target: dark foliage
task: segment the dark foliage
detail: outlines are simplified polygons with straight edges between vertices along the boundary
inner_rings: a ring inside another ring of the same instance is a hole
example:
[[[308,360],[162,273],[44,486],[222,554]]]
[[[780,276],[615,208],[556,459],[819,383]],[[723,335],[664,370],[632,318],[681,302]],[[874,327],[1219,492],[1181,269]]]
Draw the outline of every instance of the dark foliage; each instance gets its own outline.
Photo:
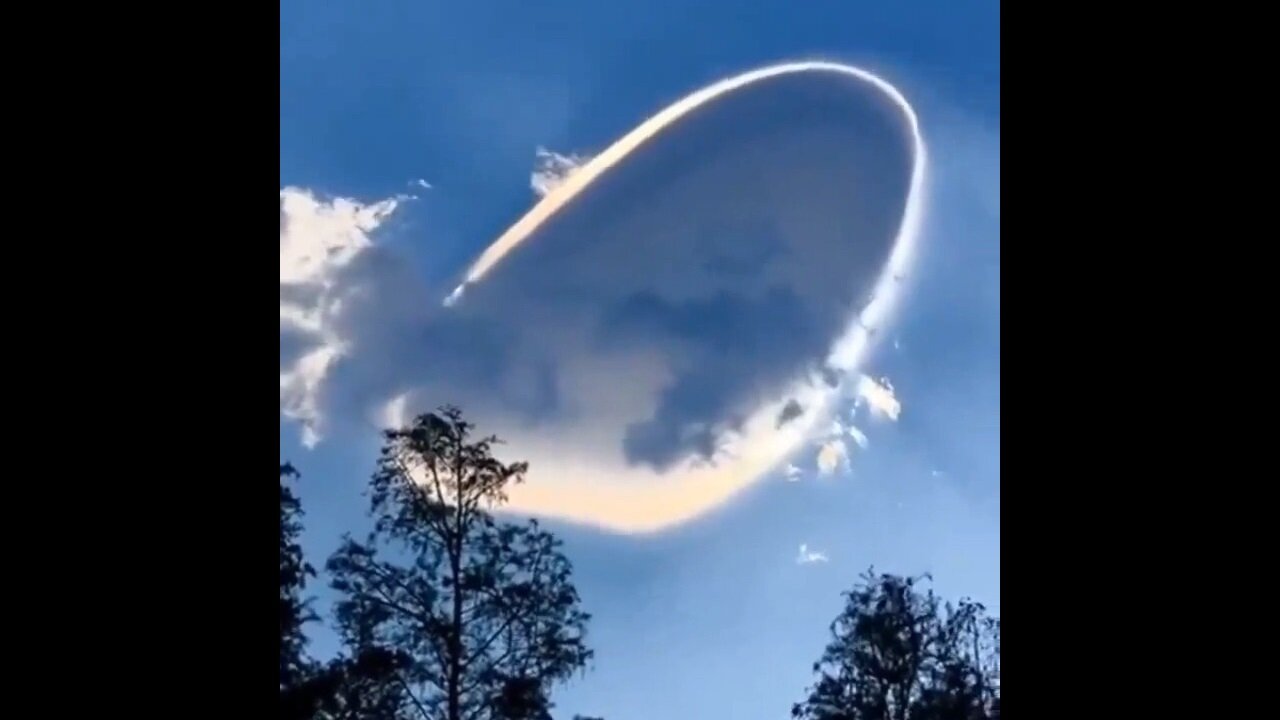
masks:
[[[380,648],[364,648],[355,650],[353,657],[335,660],[328,665],[326,674],[329,684],[325,689],[329,693],[318,717],[327,720],[398,720],[412,717],[406,710],[406,691],[397,678],[410,664],[410,659],[401,652]]]
[[[335,693],[342,680],[341,669],[323,666],[308,658],[305,652],[306,638],[304,626],[316,619],[304,594],[308,579],[315,575],[314,569],[305,561],[298,539],[301,532],[302,509],[288,482],[299,475],[292,465],[285,463],[280,466],[280,569],[279,620],[280,696],[281,716],[287,720],[306,720],[331,707]]]
[[[338,626],[351,658],[382,658],[378,673],[357,673],[345,686],[347,708],[358,702],[379,704],[378,714],[353,714],[349,717],[416,718],[423,720],[543,720],[549,717],[549,689],[583,667],[592,655],[583,642],[588,615],[581,611],[568,560],[559,551],[560,542],[535,524],[519,525],[497,522],[490,511],[505,500],[504,487],[523,479],[525,463],[503,464],[490,454],[497,438],[472,438],[472,427],[454,407],[418,417],[409,428],[388,431],[370,492],[375,530],[363,544],[348,538],[328,562],[333,587],[342,595],[337,607]]]
[[[282,688],[295,685],[309,670],[304,653],[306,641],[302,626],[314,618],[302,596],[308,578],[314,575],[314,571],[304,560],[298,537],[301,531],[301,506],[286,480],[298,476],[296,471],[289,463],[280,466],[280,586],[279,609],[280,643],[280,684]]]
[[[833,638],[814,670],[819,676],[807,699],[793,708],[792,715],[799,720],[986,720],[999,718],[999,656],[1000,620],[986,617],[983,606],[966,600],[955,606],[940,603],[931,590],[920,591],[920,580],[867,572],[859,585],[846,594],[847,605],[831,626]]]

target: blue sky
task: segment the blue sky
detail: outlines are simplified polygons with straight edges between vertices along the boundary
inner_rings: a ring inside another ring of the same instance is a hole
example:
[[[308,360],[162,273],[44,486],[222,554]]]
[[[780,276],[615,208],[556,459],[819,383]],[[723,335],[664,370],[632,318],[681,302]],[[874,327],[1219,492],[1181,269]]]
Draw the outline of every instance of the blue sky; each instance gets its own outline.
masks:
[[[581,712],[622,720],[669,717],[778,718],[802,695],[843,591],[867,565],[894,572],[933,571],[940,591],[999,604],[999,51],[998,3],[905,2],[766,2],[330,3],[281,2],[281,185],[368,202],[413,193],[373,235],[428,286],[449,281],[534,202],[528,182],[537,146],[590,155],[668,103],[709,82],[765,63],[800,57],[833,59],[872,68],[897,84],[917,108],[932,152],[931,185],[922,252],[907,295],[883,342],[870,359],[866,371],[889,378],[904,408],[900,418],[861,421],[869,448],[855,454],[849,472],[820,478],[807,465],[800,483],[766,479],[710,514],[670,531],[636,539],[558,523],[588,610],[595,614],[590,637],[597,654],[593,670],[557,693],[558,716]],[[357,423],[337,428],[315,448],[302,448],[297,423],[281,419],[281,455],[302,469],[308,552],[317,565],[335,547],[340,533],[364,528],[362,490],[372,467],[376,440]],[[801,543],[826,555],[827,562],[797,563]],[[332,651],[331,638],[317,631],[316,652]],[[410,186],[419,177],[431,182],[431,190]]]

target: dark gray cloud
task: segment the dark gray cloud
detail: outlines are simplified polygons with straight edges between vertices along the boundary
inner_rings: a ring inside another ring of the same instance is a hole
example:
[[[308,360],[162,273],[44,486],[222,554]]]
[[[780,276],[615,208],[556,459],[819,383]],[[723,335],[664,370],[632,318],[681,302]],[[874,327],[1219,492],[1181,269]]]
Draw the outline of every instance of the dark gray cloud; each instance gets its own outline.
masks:
[[[804,411],[803,407],[796,399],[791,399],[786,404],[778,415],[775,427],[780,428],[803,415]]]

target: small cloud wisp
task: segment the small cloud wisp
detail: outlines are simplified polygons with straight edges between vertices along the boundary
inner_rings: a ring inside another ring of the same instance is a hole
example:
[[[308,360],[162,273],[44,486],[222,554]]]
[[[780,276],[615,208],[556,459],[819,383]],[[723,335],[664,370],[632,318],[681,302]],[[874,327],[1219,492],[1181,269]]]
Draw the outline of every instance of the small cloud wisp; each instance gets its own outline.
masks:
[[[806,544],[800,544],[796,562],[801,565],[830,562],[826,554],[815,550],[810,550]]]

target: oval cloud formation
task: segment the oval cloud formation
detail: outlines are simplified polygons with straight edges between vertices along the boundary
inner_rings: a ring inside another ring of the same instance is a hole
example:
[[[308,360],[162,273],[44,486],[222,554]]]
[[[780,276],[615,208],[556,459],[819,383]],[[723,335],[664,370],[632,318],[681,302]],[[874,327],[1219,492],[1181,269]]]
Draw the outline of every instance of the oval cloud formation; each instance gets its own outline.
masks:
[[[528,482],[510,492],[510,509],[628,531],[652,531],[686,521],[718,506],[777,466],[831,424],[830,411],[841,394],[862,393],[855,371],[889,310],[912,252],[921,216],[925,153],[915,114],[896,88],[859,69],[831,63],[794,63],[758,69],[708,86],[669,106],[590,159],[576,157],[552,183],[537,184],[544,198],[482,253],[444,303],[393,249],[380,247],[369,235],[406,197],[368,206],[342,199],[324,203],[307,191],[287,187],[281,194],[281,413],[304,424],[304,442],[317,442],[328,425],[376,412],[386,425],[442,403],[458,404],[481,429],[504,437],[503,457],[530,461]]]
[[[803,442],[859,359],[888,308],[918,227],[925,152],[914,113],[899,93],[882,80],[855,68],[825,62],[766,67],[704,88],[659,113],[574,172],[480,256],[463,283],[426,324],[420,382],[399,396],[400,407],[419,409],[445,400],[462,406],[476,423],[508,440],[510,455],[531,462],[529,482],[511,492],[510,508],[631,531],[654,530],[690,519],[720,504],[780,463]]]

